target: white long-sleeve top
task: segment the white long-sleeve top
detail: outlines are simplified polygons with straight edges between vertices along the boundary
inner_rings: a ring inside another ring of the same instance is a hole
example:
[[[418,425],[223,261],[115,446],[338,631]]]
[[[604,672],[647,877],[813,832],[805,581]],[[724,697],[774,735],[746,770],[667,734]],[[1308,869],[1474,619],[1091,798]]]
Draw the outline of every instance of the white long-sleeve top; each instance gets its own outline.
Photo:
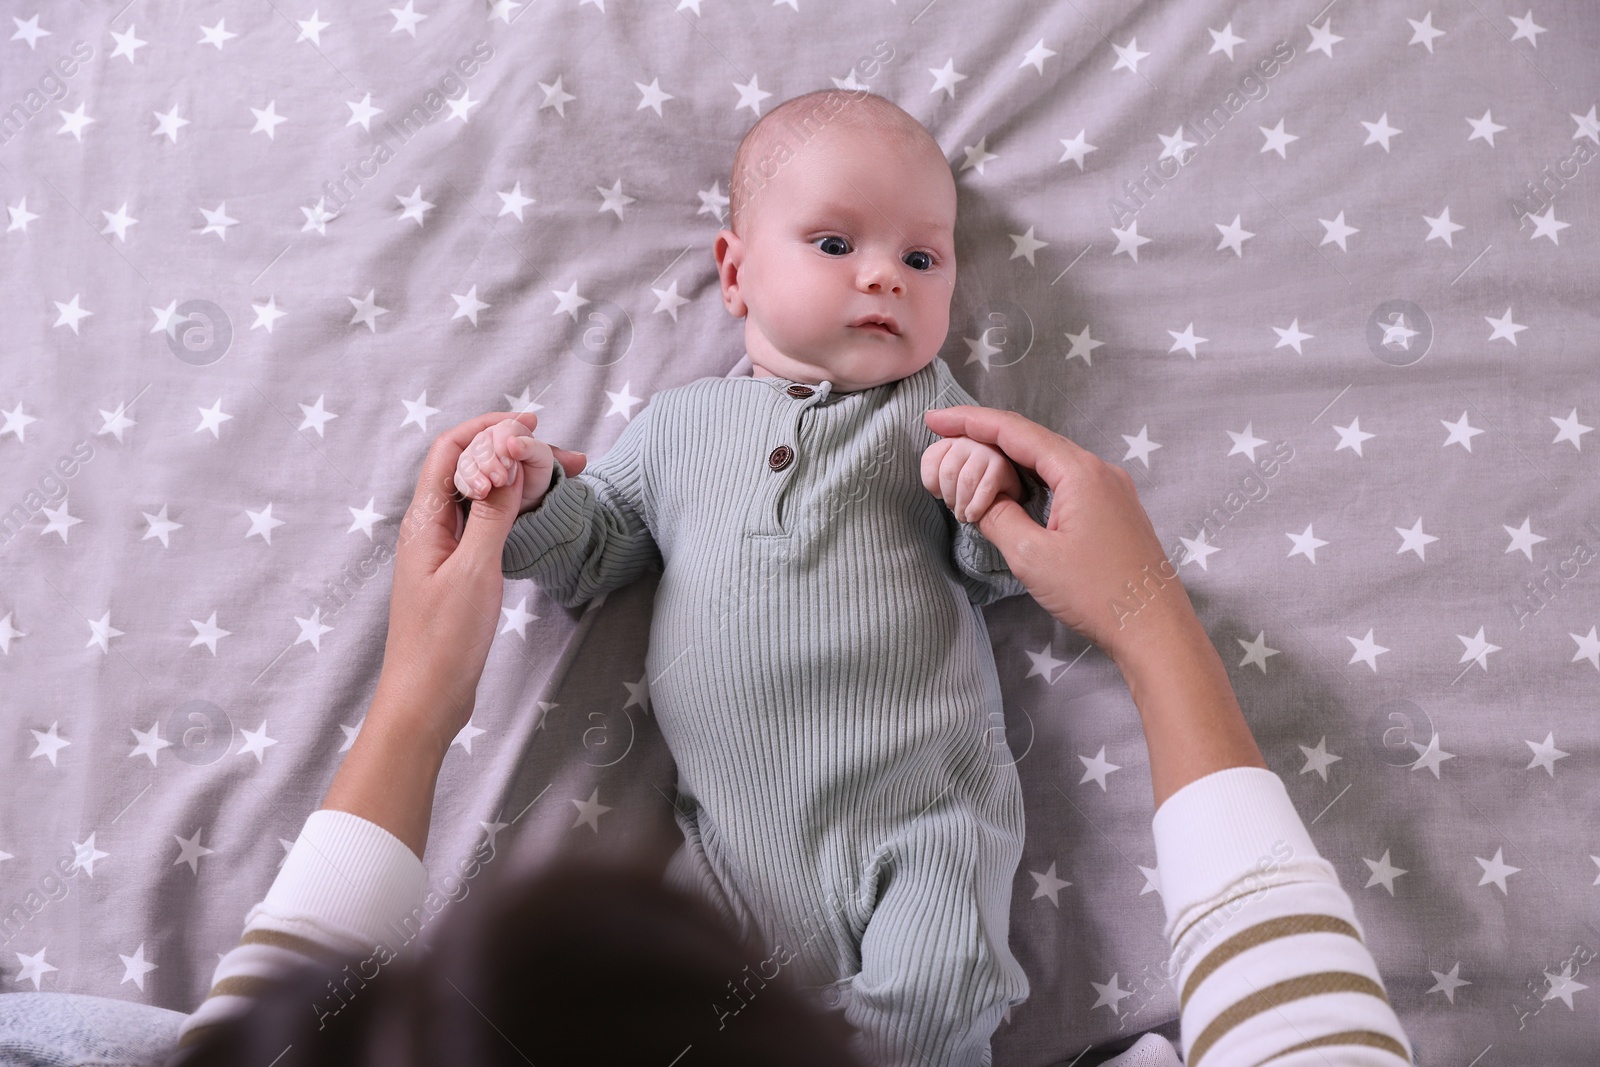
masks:
[[[1245,767],[1215,772],[1177,791],[1157,810],[1152,823],[1171,954],[1168,971],[1179,994],[1183,1060],[1190,1067],[1328,1067],[1404,1067],[1411,1060],[1411,1047],[1392,1008],[1352,907],[1331,865],[1319,856],[1279,777],[1267,770]],[[209,995],[179,1029],[179,1049],[194,1043],[206,1028],[247,1010],[264,982],[309,959],[363,958],[399,953],[438,908],[439,897],[425,893],[427,873],[422,861],[400,840],[374,823],[345,812],[324,809],[312,812],[265,899],[248,911],[241,942],[218,963]],[[1159,1038],[1149,1037],[1129,1057],[1152,1067],[1178,1063],[1174,1050]],[[330,995],[328,1011],[339,1011],[339,1000]]]

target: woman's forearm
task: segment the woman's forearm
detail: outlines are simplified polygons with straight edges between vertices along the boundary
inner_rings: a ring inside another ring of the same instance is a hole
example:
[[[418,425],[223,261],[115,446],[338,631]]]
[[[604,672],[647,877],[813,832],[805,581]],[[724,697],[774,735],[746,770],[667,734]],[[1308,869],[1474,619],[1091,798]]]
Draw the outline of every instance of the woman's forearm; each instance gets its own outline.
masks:
[[[1218,770],[1242,766],[1267,767],[1241,711],[1223,664],[1180,585],[1174,592],[1183,599],[1159,614],[1147,608],[1129,621],[1128,632],[1113,653],[1140,714],[1149,754],[1155,805],[1158,809],[1170,795],[1189,783]]]
[[[365,721],[325,795],[321,807],[348,812],[375,823],[396,836],[421,859],[425,850],[438,772],[452,739],[440,738],[429,717],[386,695],[381,680]]]

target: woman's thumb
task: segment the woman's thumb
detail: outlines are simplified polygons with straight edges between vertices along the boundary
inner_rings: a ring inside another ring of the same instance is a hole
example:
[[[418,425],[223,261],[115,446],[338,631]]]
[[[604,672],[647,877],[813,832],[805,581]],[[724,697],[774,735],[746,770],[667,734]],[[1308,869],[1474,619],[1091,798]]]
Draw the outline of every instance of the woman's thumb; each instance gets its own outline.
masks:
[[[1000,550],[1014,569],[1014,558],[1024,537],[1039,533],[1042,529],[1021,505],[1008,496],[1000,496],[991,505],[978,523],[980,533]]]

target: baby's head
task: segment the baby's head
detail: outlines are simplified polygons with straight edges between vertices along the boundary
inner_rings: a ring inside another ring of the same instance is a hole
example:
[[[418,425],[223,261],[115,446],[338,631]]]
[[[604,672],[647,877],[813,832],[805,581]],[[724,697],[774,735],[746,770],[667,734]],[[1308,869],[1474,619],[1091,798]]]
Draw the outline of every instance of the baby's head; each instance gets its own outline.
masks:
[[[715,249],[724,303],[731,315],[746,318],[745,346],[756,373],[815,383],[829,379],[838,393],[865,389],[903,378],[929,365],[945,341],[956,274],[954,239],[957,198],[950,167],[936,141],[919,122],[887,99],[861,91],[825,90],[790,99],[760,119],[739,144],[732,175],[730,228],[718,232]],[[873,320],[890,322],[890,328],[862,324]]]

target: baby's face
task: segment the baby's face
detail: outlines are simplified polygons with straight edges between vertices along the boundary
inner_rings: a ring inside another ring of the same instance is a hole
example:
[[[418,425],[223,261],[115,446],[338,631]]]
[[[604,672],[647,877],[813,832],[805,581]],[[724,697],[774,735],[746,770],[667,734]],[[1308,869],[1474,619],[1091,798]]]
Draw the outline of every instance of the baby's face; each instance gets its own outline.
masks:
[[[957,194],[948,164],[930,146],[919,152],[841,125],[825,129],[800,149],[756,195],[741,218],[742,235],[720,231],[716,248],[724,300],[731,314],[746,317],[745,343],[756,373],[816,384],[826,378],[837,392],[852,392],[897,380],[928,366],[946,339],[956,271],[954,236]],[[888,326],[866,324],[875,319],[892,323]]]

